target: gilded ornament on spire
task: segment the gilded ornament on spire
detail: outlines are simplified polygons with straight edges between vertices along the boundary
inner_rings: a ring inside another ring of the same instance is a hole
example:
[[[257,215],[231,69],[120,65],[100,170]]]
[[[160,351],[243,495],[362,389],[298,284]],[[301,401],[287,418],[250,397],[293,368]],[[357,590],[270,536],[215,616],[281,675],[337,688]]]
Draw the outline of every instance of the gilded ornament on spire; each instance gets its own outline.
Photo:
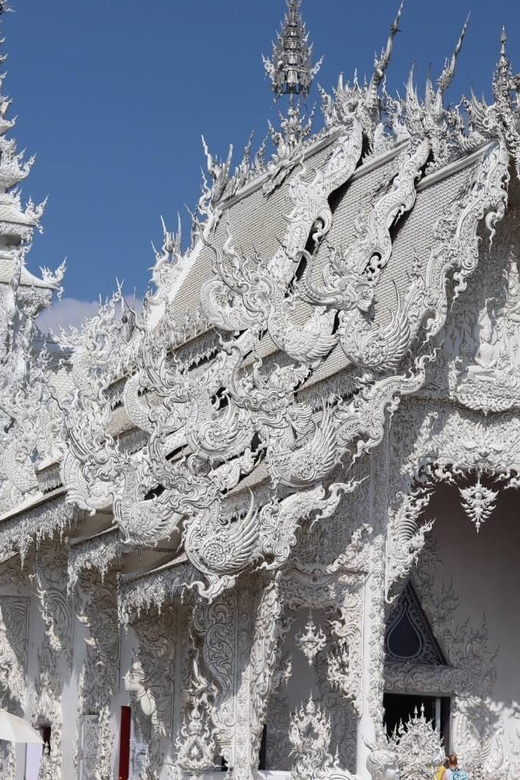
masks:
[[[267,74],[271,80],[273,90],[277,98],[286,94],[290,95],[292,100],[295,95],[306,98],[309,93],[314,77],[321,67],[322,59],[316,65],[312,65],[312,44],[309,44],[309,36],[300,12],[301,0],[287,0],[288,9],[277,40],[273,45],[273,52],[271,60],[263,56],[264,66]]]

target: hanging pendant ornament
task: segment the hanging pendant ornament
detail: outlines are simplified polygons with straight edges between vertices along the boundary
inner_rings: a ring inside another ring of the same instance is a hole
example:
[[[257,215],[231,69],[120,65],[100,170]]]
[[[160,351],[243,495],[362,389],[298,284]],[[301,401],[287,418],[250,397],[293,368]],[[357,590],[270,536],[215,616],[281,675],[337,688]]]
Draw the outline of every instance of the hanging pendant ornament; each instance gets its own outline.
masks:
[[[474,524],[478,534],[482,525],[491,515],[495,508],[495,503],[498,496],[498,491],[494,491],[482,485],[479,475],[477,482],[474,486],[466,488],[458,488],[462,498],[462,507],[469,518]]]
[[[317,627],[313,620],[312,612],[310,612],[308,621],[306,624],[304,631],[300,631],[295,638],[296,644],[308,660],[309,665],[313,665],[316,655],[326,646],[327,638],[321,627]]]

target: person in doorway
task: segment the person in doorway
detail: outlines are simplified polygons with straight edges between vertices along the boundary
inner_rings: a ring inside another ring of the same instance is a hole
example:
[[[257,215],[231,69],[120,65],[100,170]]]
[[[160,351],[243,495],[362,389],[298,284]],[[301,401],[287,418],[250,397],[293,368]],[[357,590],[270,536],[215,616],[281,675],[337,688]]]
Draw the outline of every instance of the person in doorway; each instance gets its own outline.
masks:
[[[441,780],[468,780],[465,772],[459,768],[458,763],[458,758],[456,754],[453,753],[448,756],[448,765],[443,774]]]
[[[434,776],[436,780],[443,780],[443,779],[445,775],[445,770],[448,768],[449,764],[449,759],[445,758],[443,762],[437,769]]]

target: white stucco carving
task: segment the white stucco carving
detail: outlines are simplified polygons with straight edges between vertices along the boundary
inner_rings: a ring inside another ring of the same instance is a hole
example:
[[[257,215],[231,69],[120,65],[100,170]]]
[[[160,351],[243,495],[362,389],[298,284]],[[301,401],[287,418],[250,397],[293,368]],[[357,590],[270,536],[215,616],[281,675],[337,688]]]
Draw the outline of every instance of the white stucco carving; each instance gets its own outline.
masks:
[[[0,685],[1,701],[52,732],[41,774],[50,780],[62,780],[76,769],[81,780],[104,780],[113,774],[121,706],[132,706],[132,772],[141,779],[200,777],[225,767],[235,780],[256,778],[260,762],[300,780],[378,780],[429,776],[442,755],[438,736],[420,709],[389,738],[385,728],[384,693],[450,698],[453,744],[472,776],[510,777],[520,770],[520,741],[500,684],[504,667],[468,581],[488,573],[476,555],[452,587],[443,566],[450,541],[471,530],[463,542],[477,553],[491,534],[499,534],[508,498],[520,485],[520,310],[518,177],[520,170],[517,85],[503,36],[490,106],[473,96],[456,107],[444,105],[467,27],[435,84],[429,75],[422,98],[411,75],[402,98],[391,97],[383,85],[403,11],[402,5],[368,83],[339,81],[331,96],[322,91],[324,129],[316,133],[297,96],[306,96],[317,71],[297,0],[291,0],[267,70],[275,94],[290,97],[279,128],[270,126],[273,153],[263,144],[255,156],[251,139],[236,169],[231,154],[219,161],[203,144],[207,168],[189,245],[165,227],[142,312],[133,312],[120,289],[89,321],[42,349],[35,319],[60,285],[63,269],[37,278],[27,271],[26,256],[44,207],[22,206],[14,188],[31,170],[6,135],[14,124],[6,118],[8,99],[0,99],[0,303]],[[403,659],[384,643],[404,615],[429,634],[418,652]],[[21,770],[8,755],[2,771],[17,780]],[[433,510],[448,493],[440,523]],[[413,590],[414,603],[398,609]]]

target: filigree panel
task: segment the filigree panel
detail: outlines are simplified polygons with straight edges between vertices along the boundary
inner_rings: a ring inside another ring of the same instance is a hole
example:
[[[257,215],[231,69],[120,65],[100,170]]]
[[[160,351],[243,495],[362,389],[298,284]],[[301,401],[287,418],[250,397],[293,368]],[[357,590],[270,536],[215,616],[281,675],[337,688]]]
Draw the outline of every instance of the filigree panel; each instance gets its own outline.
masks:
[[[46,633],[51,648],[65,659],[70,669],[72,662],[72,647],[74,620],[73,609],[73,599],[68,590],[68,577],[67,573],[68,553],[67,548],[57,540],[47,540],[39,545],[34,558],[34,573],[31,577],[35,585],[38,598],[40,611],[46,627]]]
[[[138,639],[131,668],[124,677],[125,687],[132,695],[137,705],[140,720],[146,719],[151,725],[150,738],[155,740],[172,734],[173,722],[173,703],[175,672],[175,651],[177,624],[176,619],[176,608],[169,607],[160,613],[150,612],[140,617],[131,625]]]
[[[113,572],[102,580],[100,575],[94,571],[84,571],[80,575],[76,590],[77,596],[77,618],[86,627],[88,634],[86,638],[86,657],[80,680],[78,699],[78,712],[84,716],[96,715],[110,703],[111,699],[117,692],[119,685],[120,653],[120,628],[117,618],[117,583],[116,576]]]
[[[30,599],[26,598],[13,596],[0,596],[0,691],[2,706],[10,711],[15,710],[20,716],[26,707],[26,683],[28,624]]]

